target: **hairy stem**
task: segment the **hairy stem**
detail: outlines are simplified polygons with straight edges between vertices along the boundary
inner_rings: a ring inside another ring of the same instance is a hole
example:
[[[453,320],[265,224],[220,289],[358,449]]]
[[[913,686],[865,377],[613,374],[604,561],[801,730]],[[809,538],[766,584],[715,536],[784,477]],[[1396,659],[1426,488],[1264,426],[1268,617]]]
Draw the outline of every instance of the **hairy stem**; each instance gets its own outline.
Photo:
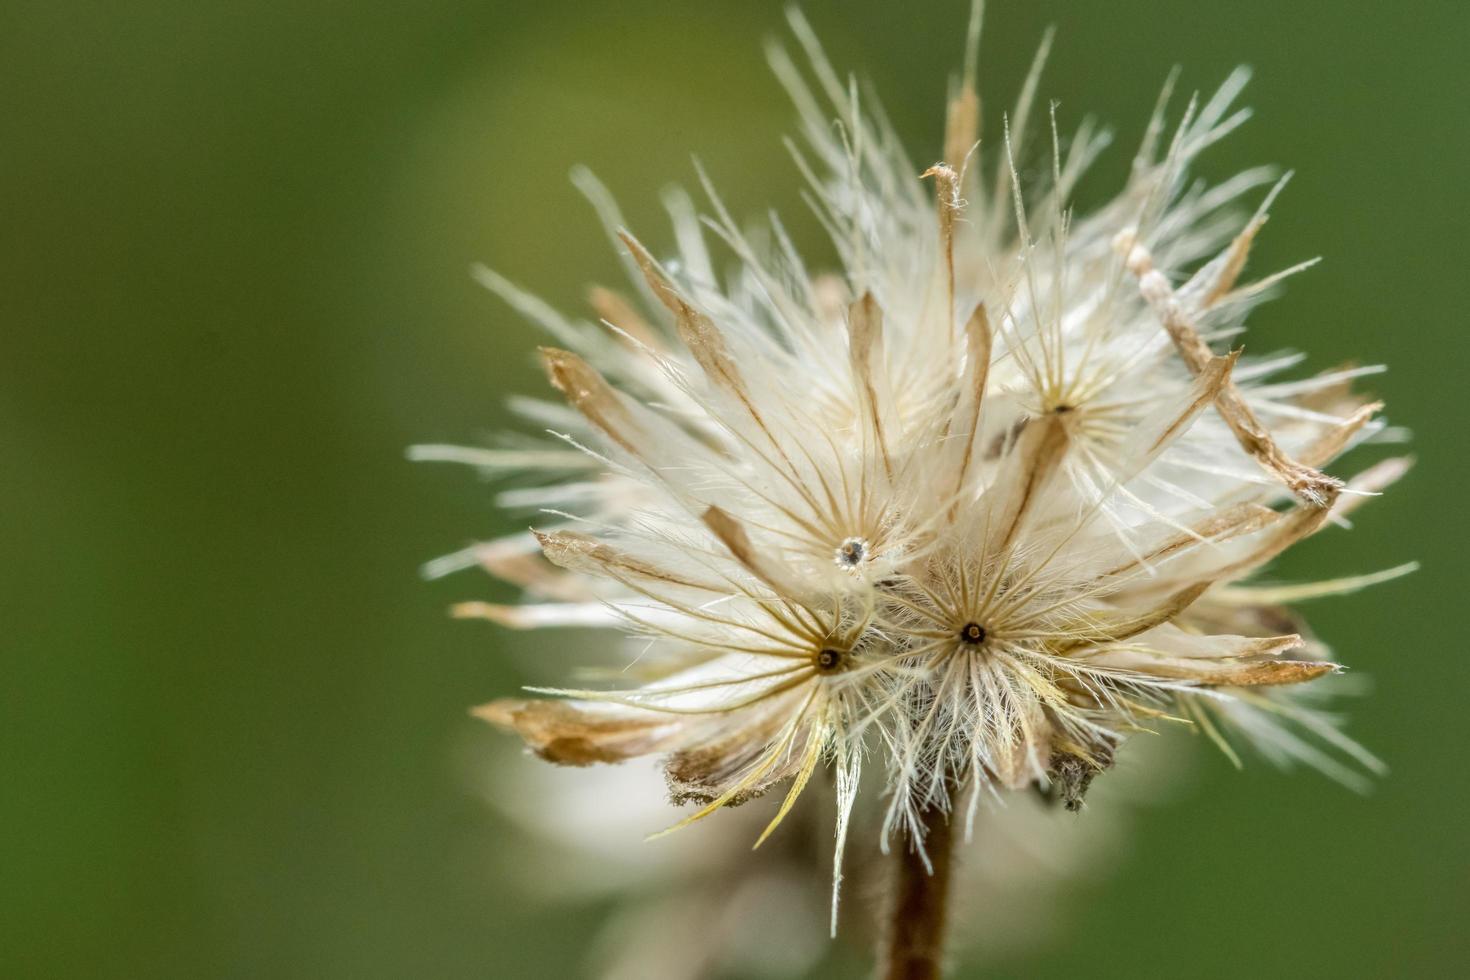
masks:
[[[914,848],[906,847],[894,855],[894,874],[887,917],[887,929],[880,957],[880,976],[886,980],[936,980],[942,976],[944,932],[953,854],[953,831],[947,810],[932,805],[923,812],[924,846],[933,872]]]

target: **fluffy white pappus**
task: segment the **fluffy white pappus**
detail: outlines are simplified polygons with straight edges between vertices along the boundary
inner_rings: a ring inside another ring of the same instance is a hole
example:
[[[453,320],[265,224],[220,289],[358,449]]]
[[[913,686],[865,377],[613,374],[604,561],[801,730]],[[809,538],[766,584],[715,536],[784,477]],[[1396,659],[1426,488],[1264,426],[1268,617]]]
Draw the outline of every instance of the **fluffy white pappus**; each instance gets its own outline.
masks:
[[[459,607],[514,628],[605,625],[629,632],[629,687],[544,691],[553,698],[497,701],[478,711],[551,761],[578,766],[662,754],[674,801],[697,806],[676,828],[786,784],[769,836],[820,770],[836,781],[838,868],[863,768],[881,772],[887,801],[883,832],[921,850],[925,814],[1028,786],[1073,809],[1131,735],[1168,726],[1196,728],[1232,754],[1240,740],[1281,762],[1305,762],[1354,785],[1379,764],[1291,690],[1339,670],[1285,603],[1371,584],[1372,576],[1299,586],[1242,585],[1287,548],[1346,517],[1407,469],[1390,459],[1345,482],[1323,472],[1339,455],[1382,432],[1376,405],[1350,391],[1362,367],[1279,381],[1298,356],[1245,357],[1232,346],[1250,312],[1290,270],[1245,281],[1248,253],[1283,182],[1263,167],[1213,185],[1191,176],[1196,157],[1244,121],[1241,71],[1169,123],[1170,79],[1148,123],[1122,190],[1090,214],[1074,216],[1067,200],[1109,136],[1089,121],[1064,144],[1055,115],[1035,111],[1045,42],[993,150],[982,154],[973,47],[949,103],[943,163],[921,170],[908,159],[873,97],[835,73],[800,14],[791,14],[805,67],[773,45],[770,60],[799,111],[802,142],[791,144],[813,210],[833,240],[840,267],[812,274],[779,220],[758,235],[741,229],[703,175],[707,216],[682,191],[667,195],[675,246],[658,255],[627,231],[610,195],[585,171],[575,174],[627,261],[632,291],[592,290],[598,323],[568,319],[486,269],[479,280],[545,328],[558,346],[541,349],[548,376],[567,404],[519,403],[517,409],[552,435],[484,450],[418,447],[416,458],[466,463],[495,475],[542,476],[503,495],[505,505],[539,510],[535,532],[481,545],[430,566],[433,574],[476,563],[527,592],[525,605]],[[1042,178],[1021,180],[1016,159],[1045,159]]]

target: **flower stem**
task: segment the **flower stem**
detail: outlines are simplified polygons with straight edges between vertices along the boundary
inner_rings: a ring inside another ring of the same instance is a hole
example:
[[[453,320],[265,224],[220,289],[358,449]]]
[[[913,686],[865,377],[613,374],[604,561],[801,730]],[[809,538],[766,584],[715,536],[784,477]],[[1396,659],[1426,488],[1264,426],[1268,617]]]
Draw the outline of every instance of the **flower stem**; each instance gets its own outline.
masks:
[[[915,848],[905,847],[895,854],[895,873],[891,891],[885,944],[880,957],[880,976],[885,980],[937,980],[942,976],[944,932],[953,853],[953,831],[947,810],[932,805],[923,812],[924,846],[930,865]]]

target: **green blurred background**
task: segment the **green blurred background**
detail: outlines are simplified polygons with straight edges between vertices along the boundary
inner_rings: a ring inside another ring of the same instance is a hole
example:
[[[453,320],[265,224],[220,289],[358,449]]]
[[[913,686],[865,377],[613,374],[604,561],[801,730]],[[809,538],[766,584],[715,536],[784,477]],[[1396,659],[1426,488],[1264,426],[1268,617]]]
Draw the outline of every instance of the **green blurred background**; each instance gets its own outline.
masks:
[[[95,4],[9,0],[0,19],[0,316],[5,364],[0,406],[4,629],[0,975],[22,977],[576,977],[602,906],[553,907],[524,900],[495,875],[494,853],[516,839],[468,784],[486,740],[464,709],[520,685],[531,641],[444,616],[450,602],[501,594],[475,572],[425,585],[419,562],[512,527],[469,471],[405,463],[409,442],[477,442],[507,423],[504,396],[542,387],[529,355],[537,334],[468,278],[479,260],[571,311],[589,282],[616,279],[617,262],[566,173],[586,162],[616,191],[632,225],[662,246],[658,189],[689,178],[696,152],[740,215],[778,206],[812,256],[827,256],[779,138],[795,120],[763,60],[761,40],[784,31],[780,4],[385,2]],[[1176,804],[1145,811],[1118,873],[1075,896],[1065,930],[999,976],[1445,976],[1465,970],[1470,869],[1465,756],[1467,652],[1449,618],[1464,611],[1466,210],[1469,7],[1453,3],[1115,3],[991,3],[981,74],[1007,103],[1046,24],[1061,28],[1042,92],[1059,100],[1065,126],[1095,111],[1131,145],[1170,65],[1183,64],[1185,88],[1213,86],[1239,60],[1258,68],[1247,96],[1258,117],[1206,157],[1210,176],[1269,161],[1298,169],[1257,254],[1262,270],[1321,253],[1328,259],[1254,317],[1250,347],[1304,346],[1320,368],[1350,357],[1393,366],[1372,384],[1415,435],[1420,467],[1346,532],[1327,533],[1280,565],[1282,579],[1424,561],[1418,576],[1308,609],[1317,628],[1376,690],[1353,706],[1353,731],[1394,767],[1377,792],[1361,799],[1313,774],[1289,776],[1199,753],[1198,776]],[[919,161],[937,156],[947,69],[958,64],[966,5],[845,1],[805,5],[838,65],[870,76]],[[1122,148],[1110,152],[1090,188],[1107,188],[1125,168]]]

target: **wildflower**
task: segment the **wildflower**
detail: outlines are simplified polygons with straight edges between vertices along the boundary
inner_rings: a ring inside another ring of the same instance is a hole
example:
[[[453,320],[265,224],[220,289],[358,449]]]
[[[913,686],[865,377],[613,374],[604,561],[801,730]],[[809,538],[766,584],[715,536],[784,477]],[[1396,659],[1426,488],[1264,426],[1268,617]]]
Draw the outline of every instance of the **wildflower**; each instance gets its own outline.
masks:
[[[615,625],[636,638],[636,687],[540,691],[554,699],[496,701],[478,711],[551,761],[576,766],[661,754],[674,801],[698,804],[674,829],[785,784],[784,799],[756,843],[773,833],[820,767],[836,778],[838,869],[865,758],[883,773],[887,798],[884,840],[899,833],[919,860],[957,802],[1035,786],[1075,809],[1134,732],[1191,723],[1229,751],[1242,738],[1276,759],[1304,761],[1351,781],[1360,777],[1327,749],[1371,769],[1379,764],[1317,712],[1281,693],[1339,671],[1280,602],[1359,587],[1362,578],[1282,591],[1241,584],[1290,546],[1337,522],[1404,472],[1396,459],[1343,483],[1322,468],[1385,429],[1373,404],[1348,389],[1362,368],[1279,382],[1295,356],[1250,359],[1229,348],[1252,308],[1291,270],[1244,283],[1248,254],[1284,181],[1259,168],[1212,186],[1189,176],[1196,157],[1246,119],[1233,105],[1246,79],[1241,71],[1167,127],[1167,84],[1120,193],[1091,214],[1075,218],[1066,201],[1110,136],[1086,122],[1063,151],[1054,109],[1049,116],[1048,176],[1022,181],[1015,158],[1030,151],[1044,43],[994,153],[976,154],[980,102],[973,82],[979,17],[972,18],[967,68],[949,104],[944,162],[922,171],[910,163],[877,105],[840,81],[798,12],[791,19],[815,84],[777,47],[770,55],[800,114],[805,146],[791,148],[842,263],[838,274],[811,274],[778,220],[763,241],[744,233],[701,174],[712,215],[701,220],[686,195],[670,196],[676,249],[662,260],[625,229],[606,192],[584,173],[576,176],[627,255],[634,298],[596,288],[597,325],[567,320],[485,269],[480,280],[544,326],[560,346],[541,351],[548,377],[572,411],[538,402],[518,406],[553,431],[551,443],[474,452],[427,447],[419,456],[467,460],[495,472],[544,471],[545,484],[505,494],[508,505],[540,507],[537,530],[453,556],[446,566],[478,562],[542,602],[462,609],[516,628]],[[735,272],[719,277],[707,232],[735,257]],[[1269,186],[1252,214],[1236,217],[1242,199]]]

